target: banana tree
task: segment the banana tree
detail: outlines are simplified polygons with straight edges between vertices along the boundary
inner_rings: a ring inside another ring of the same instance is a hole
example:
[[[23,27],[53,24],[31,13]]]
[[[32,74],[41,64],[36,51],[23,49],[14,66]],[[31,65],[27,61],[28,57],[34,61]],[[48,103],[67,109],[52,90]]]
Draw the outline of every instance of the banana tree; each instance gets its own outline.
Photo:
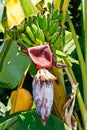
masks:
[[[6,129],[13,129],[11,130],[18,129],[42,129],[51,129],[69,130],[67,129],[76,130],[78,125],[79,130],[83,129],[87,130],[87,125],[86,112],[87,114],[86,107],[86,85],[87,79],[86,81],[87,76],[86,69],[86,61],[83,56],[78,38],[83,39],[77,35],[72,22],[68,10],[70,0],[58,0],[60,1],[54,0],[55,1],[48,0],[42,1],[44,0],[38,0],[34,1],[28,0],[21,0],[13,1],[9,0],[5,0],[0,2],[1,10],[0,20],[1,24],[0,25],[0,29],[3,33],[4,38],[2,43],[0,47],[0,87],[6,88],[10,89],[17,88],[17,95],[15,95],[15,103],[12,104],[12,108],[16,108],[17,99],[16,101],[19,90],[23,88],[22,87],[27,73],[29,73],[33,79],[32,86],[33,96],[34,102],[31,110],[27,111],[22,111],[15,113],[14,109],[12,114],[7,114],[6,116],[6,111],[9,111],[5,105],[4,113],[5,117],[2,117],[0,121],[0,126],[1,130]],[[79,81],[77,82],[76,76],[74,73],[73,68],[74,64],[80,67],[82,79],[83,83],[82,82],[83,88],[83,97],[78,86],[80,85]],[[75,100],[77,94],[77,101],[79,105],[79,110],[82,116],[83,126],[82,126],[77,109],[73,109],[76,105]],[[83,31],[86,27],[86,15],[83,15]],[[73,58],[72,54],[75,50],[75,48],[78,55],[78,59]],[[86,47],[86,34],[84,30],[84,44]],[[68,89],[67,88],[68,83],[70,83],[70,91],[68,95],[67,93]],[[86,12],[84,6],[86,3],[82,1],[83,12]],[[3,114],[3,105],[1,102],[1,111]],[[66,29],[66,21],[70,29]],[[85,52],[85,58],[86,60],[86,49]],[[68,82],[67,84],[66,80],[67,78]]]

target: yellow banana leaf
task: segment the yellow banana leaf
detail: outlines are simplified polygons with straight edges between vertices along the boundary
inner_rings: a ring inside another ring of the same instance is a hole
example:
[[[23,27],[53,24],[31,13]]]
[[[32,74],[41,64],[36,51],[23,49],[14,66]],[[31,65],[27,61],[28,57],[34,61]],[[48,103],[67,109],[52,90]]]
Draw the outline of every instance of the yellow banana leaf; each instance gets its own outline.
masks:
[[[38,2],[34,4],[37,8],[38,10],[42,11],[43,6],[44,2],[44,0],[39,0]]]
[[[54,114],[60,118],[62,119],[62,113],[63,107],[66,101],[66,92],[64,83],[62,69],[54,67],[52,67],[52,69],[51,73],[53,73],[54,77],[55,75],[57,79],[58,80],[54,81],[54,97],[53,110],[52,109],[53,114]]]
[[[6,7],[7,21],[7,26],[9,30],[11,28],[18,25],[24,20],[25,16],[21,5],[20,0],[7,0],[6,3]]]
[[[52,0],[44,0],[44,5],[42,6],[48,8],[48,5],[47,7],[48,3],[51,3],[52,5]]]
[[[60,10],[60,8],[61,0],[54,0],[54,7],[56,10],[57,8],[59,12]]]

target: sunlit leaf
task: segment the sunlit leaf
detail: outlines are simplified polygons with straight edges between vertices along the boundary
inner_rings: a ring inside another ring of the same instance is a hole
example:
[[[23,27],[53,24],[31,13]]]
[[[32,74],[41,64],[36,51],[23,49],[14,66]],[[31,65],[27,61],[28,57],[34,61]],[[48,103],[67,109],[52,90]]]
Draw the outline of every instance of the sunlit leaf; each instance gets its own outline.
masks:
[[[74,43],[69,49],[68,51],[67,49],[67,54],[69,54],[69,55],[74,51],[76,47]],[[72,44],[71,41],[70,43]]]
[[[65,44],[69,43],[72,39],[73,41],[72,33],[68,31],[65,31]]]
[[[69,55],[74,51],[76,47],[72,36],[72,33],[68,31],[66,31],[65,34],[65,44],[63,49],[64,53],[65,51],[67,55],[68,53]]]
[[[25,16],[28,17],[34,15],[38,12],[40,11],[35,7],[35,6],[31,0],[20,0],[22,7],[24,11]]]
[[[21,5],[20,0],[7,0],[6,5],[7,12],[6,10],[7,16],[7,25],[9,29],[13,27],[13,26],[17,26],[18,25],[24,20],[25,16]]]

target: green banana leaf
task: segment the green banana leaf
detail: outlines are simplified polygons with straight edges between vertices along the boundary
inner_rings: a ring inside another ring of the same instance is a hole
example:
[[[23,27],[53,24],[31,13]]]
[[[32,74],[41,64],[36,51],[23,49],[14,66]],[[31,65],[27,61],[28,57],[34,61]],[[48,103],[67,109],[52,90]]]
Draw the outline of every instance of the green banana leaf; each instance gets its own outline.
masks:
[[[2,68],[0,72],[0,87],[13,89],[14,88],[16,87],[23,75],[25,71],[29,64],[31,64],[31,60],[30,59],[27,55],[23,54],[20,54],[19,51],[19,46],[18,46],[16,41],[12,41],[12,42],[7,53],[6,54],[3,58],[4,58],[2,65]]]
[[[24,11],[25,16],[28,17],[34,15],[39,11],[35,6],[31,0],[20,0],[22,7]]]
[[[67,126],[60,120],[55,116],[51,114],[51,115],[46,125],[47,126],[43,126],[43,125],[40,120],[40,119],[37,114],[36,110],[32,110],[30,111],[25,111],[18,113],[16,113],[12,115],[10,115],[1,119],[0,122],[0,130],[5,130],[8,126],[9,128],[10,126],[11,130],[69,130],[68,126]]]
[[[1,21],[3,16],[4,8],[6,0],[0,0],[0,23]]]

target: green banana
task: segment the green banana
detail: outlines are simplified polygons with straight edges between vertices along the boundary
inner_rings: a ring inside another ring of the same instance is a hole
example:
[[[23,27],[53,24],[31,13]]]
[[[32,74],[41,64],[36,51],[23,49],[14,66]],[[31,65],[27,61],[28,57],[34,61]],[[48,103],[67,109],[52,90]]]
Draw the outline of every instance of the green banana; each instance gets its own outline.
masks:
[[[26,19],[28,27],[29,26],[31,26],[32,22],[32,18],[30,17]]]
[[[38,24],[41,29],[43,28],[43,16],[39,13],[37,17],[38,17]]]
[[[25,28],[25,21],[24,21],[19,25],[18,24],[17,29],[19,32],[23,32]]]
[[[38,17],[37,16],[33,16],[33,23],[38,26]]]
[[[34,24],[31,25],[32,32],[35,38],[35,45],[36,43],[36,39],[37,29],[38,27]]]
[[[58,9],[53,12],[51,18],[52,16],[52,20],[58,20],[59,15],[58,14]]]
[[[21,39],[19,39],[18,42],[19,45],[22,45],[27,48],[32,46],[30,46],[30,45],[25,42]]]
[[[36,46],[41,45],[43,45],[43,43],[40,39],[36,39]]]
[[[53,46],[54,48],[58,48],[59,46],[60,44],[61,46],[60,42],[61,44],[62,38],[60,37],[58,37],[54,43]]]
[[[43,25],[42,29],[44,32],[45,33],[46,33],[48,29],[48,25],[47,16],[45,14],[43,17]]]
[[[56,32],[51,36],[50,41],[52,44],[53,44],[58,38],[59,33],[57,32]]]
[[[51,17],[49,13],[47,16],[48,27],[48,31],[50,29],[51,21]]]
[[[42,41],[43,42],[45,42],[45,38],[43,30],[39,28],[37,28],[36,39],[38,39]]]
[[[38,27],[34,24],[31,25],[34,35],[35,34],[37,33],[37,29]]]
[[[52,35],[57,31],[59,23],[55,21],[51,21],[50,27],[49,30],[49,34]]]
[[[23,33],[21,33],[21,39],[30,46],[34,45],[33,44],[33,42]]]
[[[32,32],[31,28],[28,26],[26,28],[26,32],[29,38],[35,43],[35,37],[33,33]]]

